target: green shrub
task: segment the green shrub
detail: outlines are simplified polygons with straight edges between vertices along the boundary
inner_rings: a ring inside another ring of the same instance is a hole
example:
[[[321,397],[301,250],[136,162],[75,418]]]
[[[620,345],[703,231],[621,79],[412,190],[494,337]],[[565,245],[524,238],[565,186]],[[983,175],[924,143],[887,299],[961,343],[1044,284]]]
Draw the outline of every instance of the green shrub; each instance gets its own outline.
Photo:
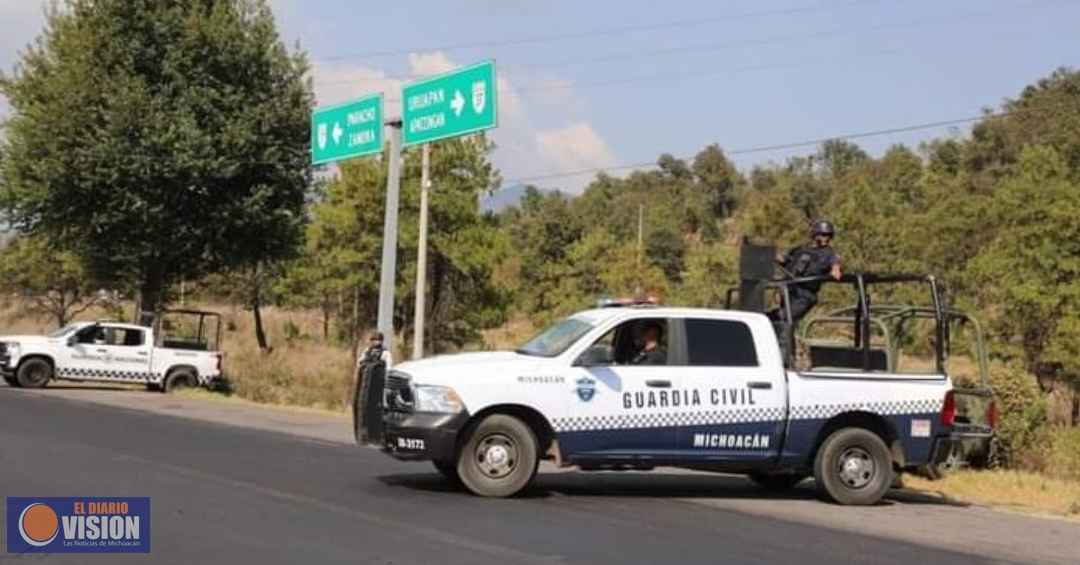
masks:
[[[996,363],[990,367],[990,383],[996,395],[999,417],[997,429],[1001,461],[1009,467],[1039,470],[1046,468],[1051,447],[1050,431],[1047,422],[1047,403],[1033,376],[1014,367]]]

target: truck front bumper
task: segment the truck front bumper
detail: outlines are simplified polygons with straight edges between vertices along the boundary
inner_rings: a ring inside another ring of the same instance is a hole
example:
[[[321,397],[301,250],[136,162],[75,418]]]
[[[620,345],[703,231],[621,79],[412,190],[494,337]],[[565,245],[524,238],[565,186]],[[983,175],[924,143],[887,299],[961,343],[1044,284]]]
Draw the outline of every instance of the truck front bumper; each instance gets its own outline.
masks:
[[[430,460],[451,461],[455,458],[458,437],[468,420],[468,415],[463,412],[455,414],[386,412],[383,419],[384,431],[383,451],[399,460],[414,461]]]

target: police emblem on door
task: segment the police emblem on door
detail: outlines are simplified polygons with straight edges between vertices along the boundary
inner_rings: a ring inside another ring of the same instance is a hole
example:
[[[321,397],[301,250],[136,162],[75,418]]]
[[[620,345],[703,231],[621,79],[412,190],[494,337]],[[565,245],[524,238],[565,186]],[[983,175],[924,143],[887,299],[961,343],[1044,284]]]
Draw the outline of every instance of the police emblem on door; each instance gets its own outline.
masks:
[[[317,141],[319,149],[324,149],[326,145],[328,136],[327,131],[327,124],[319,124],[317,132]]]
[[[588,402],[592,400],[596,392],[595,385],[595,381],[584,377],[576,381],[577,386],[575,390],[580,400],[584,402]]]
[[[486,83],[483,81],[475,81],[472,86],[472,107],[475,113],[480,114],[483,110],[486,103]]]

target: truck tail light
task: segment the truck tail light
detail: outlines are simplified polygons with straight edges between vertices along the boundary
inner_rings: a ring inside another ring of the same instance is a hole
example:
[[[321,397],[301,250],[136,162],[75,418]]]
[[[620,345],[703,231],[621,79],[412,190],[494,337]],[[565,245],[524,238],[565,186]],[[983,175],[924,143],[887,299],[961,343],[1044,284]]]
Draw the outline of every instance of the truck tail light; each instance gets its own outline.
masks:
[[[216,368],[218,372],[221,372],[222,368],[224,354],[222,353],[217,353],[214,355],[216,359]]]
[[[996,400],[991,399],[988,409],[988,422],[990,427],[995,428],[997,427],[998,415],[998,410]]]
[[[955,419],[955,400],[953,391],[949,390],[945,396],[941,414],[941,422],[943,426],[952,426]]]

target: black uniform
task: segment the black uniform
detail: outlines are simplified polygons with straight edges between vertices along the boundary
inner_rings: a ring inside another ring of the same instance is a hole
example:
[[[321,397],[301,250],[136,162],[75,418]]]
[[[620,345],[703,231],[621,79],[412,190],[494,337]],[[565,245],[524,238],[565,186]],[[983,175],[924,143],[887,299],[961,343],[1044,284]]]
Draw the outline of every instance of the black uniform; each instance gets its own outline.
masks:
[[[642,350],[632,359],[631,363],[635,365],[666,365],[666,354],[658,347],[649,351]]]
[[[814,277],[821,277],[829,275],[833,265],[840,262],[841,258],[831,247],[800,246],[793,249],[787,254],[783,267],[793,278]],[[817,303],[817,295],[822,285],[822,281],[812,281],[789,286],[791,313],[793,321],[798,321],[808,313]]]

